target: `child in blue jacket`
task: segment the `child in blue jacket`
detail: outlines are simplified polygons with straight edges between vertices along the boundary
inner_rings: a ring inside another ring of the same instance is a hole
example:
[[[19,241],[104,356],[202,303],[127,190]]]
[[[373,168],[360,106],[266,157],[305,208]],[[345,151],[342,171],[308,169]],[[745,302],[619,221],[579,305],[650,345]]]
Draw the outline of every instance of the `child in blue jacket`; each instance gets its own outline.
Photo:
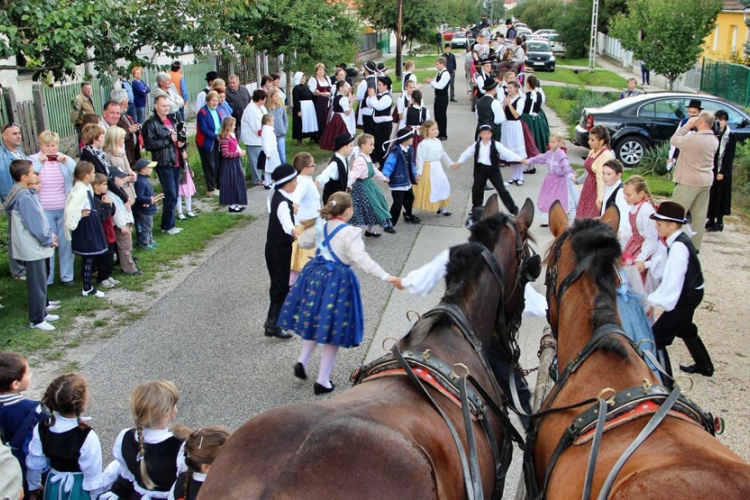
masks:
[[[393,226],[397,224],[403,207],[405,222],[416,224],[421,222],[420,218],[412,214],[412,210],[415,197],[411,186],[418,183],[419,178],[416,167],[414,151],[412,147],[413,141],[413,130],[409,128],[403,128],[398,131],[396,138],[390,141],[395,143],[388,154],[381,172],[390,179],[389,186],[392,192],[393,203],[390,210]]]
[[[145,159],[141,159],[136,164],[133,169],[137,172],[138,176],[134,186],[136,197],[132,209],[136,226],[138,247],[147,250],[154,250],[157,246],[153,238],[153,217],[157,211],[156,203],[165,196],[162,194],[155,194],[153,187],[150,183],[149,180],[153,168],[158,163]]]

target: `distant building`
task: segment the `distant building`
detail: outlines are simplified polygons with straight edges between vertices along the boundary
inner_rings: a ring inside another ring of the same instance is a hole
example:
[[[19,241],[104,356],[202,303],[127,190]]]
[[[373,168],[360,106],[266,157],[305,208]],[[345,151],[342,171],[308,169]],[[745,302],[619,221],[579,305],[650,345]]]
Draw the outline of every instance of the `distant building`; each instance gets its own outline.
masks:
[[[738,0],[724,0],[723,8],[717,17],[714,31],[704,39],[704,50],[703,57],[721,60],[730,60],[733,52],[741,57],[744,53],[744,43],[750,41],[748,28],[745,22],[750,15],[750,11]]]

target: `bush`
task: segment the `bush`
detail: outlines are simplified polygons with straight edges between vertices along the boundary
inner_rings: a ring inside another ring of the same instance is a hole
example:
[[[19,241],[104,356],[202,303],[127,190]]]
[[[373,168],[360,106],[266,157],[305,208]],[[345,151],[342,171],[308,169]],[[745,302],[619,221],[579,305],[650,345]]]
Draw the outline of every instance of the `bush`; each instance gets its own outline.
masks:
[[[579,90],[575,98],[576,102],[571,108],[568,119],[570,123],[578,123],[584,108],[597,108],[602,107],[610,103],[614,100],[611,93],[599,93],[588,90]]]
[[[637,168],[638,173],[642,175],[655,175],[659,176],[667,174],[666,165],[671,145],[667,142],[665,142],[655,147],[647,149]]]
[[[733,165],[733,187],[742,191],[750,195],[750,141],[738,143],[736,149],[735,157]]]
[[[561,87],[559,93],[560,99],[569,100],[576,100],[581,90],[577,87]]]

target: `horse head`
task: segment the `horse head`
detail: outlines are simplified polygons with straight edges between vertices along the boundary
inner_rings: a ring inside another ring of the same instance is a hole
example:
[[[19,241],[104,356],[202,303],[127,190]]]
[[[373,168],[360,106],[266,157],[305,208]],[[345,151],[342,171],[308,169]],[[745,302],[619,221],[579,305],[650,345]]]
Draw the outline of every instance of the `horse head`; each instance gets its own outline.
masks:
[[[564,366],[571,357],[585,345],[596,328],[609,323],[620,324],[616,302],[618,276],[617,268],[620,264],[621,248],[616,234],[620,218],[619,210],[613,205],[605,213],[601,220],[595,219],[578,220],[569,228],[567,214],[558,201],[550,209],[550,229],[555,239],[546,256],[547,272],[545,283],[547,287],[548,321],[553,333],[558,340],[558,357],[560,366]],[[576,293],[567,293],[575,289]]]

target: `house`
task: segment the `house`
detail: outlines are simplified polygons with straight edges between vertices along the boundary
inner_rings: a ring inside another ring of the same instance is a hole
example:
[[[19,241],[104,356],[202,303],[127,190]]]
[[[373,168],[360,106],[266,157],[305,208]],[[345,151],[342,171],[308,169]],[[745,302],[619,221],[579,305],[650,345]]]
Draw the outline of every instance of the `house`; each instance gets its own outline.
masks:
[[[733,53],[741,56],[744,52],[744,44],[750,40],[748,27],[745,22],[750,16],[750,11],[738,0],[724,0],[722,11],[718,14],[714,31],[704,39],[704,50],[703,57],[729,61]]]

